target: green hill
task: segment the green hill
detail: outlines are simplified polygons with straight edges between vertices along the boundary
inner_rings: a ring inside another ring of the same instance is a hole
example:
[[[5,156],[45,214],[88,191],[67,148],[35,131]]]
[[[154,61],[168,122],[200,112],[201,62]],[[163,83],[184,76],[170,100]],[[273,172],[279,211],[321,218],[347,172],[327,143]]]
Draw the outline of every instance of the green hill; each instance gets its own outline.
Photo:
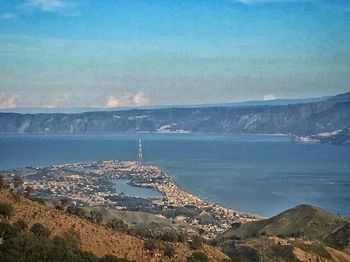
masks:
[[[216,239],[214,243],[220,246],[232,259],[232,261],[289,261],[350,261],[350,218],[328,212],[320,208],[308,205],[300,205],[296,207],[288,210],[268,219],[242,224],[233,224],[231,228]]]
[[[350,218],[334,214],[326,211],[320,208],[308,205],[300,205],[298,206],[283,212],[276,216],[263,220],[237,225],[223,234],[218,238],[233,238],[235,237],[243,239],[256,236],[263,234],[290,237],[299,237],[303,236],[304,238],[311,239],[323,240],[328,234],[350,222]]]

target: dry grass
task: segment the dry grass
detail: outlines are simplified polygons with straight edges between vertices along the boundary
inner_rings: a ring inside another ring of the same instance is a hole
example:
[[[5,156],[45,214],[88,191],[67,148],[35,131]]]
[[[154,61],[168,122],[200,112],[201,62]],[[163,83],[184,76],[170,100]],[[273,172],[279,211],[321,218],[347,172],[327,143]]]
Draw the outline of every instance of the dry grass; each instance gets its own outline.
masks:
[[[8,203],[12,206],[13,214],[8,221],[14,223],[20,219],[25,221],[29,227],[35,223],[40,223],[51,230],[51,237],[60,236],[69,230],[73,230],[79,233],[81,241],[81,249],[92,253],[99,257],[107,254],[111,254],[131,260],[143,262],[154,261],[186,261],[188,256],[193,252],[186,244],[178,243],[167,243],[175,248],[175,256],[171,259],[165,256],[161,250],[157,250],[154,252],[150,252],[144,248],[144,241],[136,237],[116,232],[101,225],[95,224],[85,219],[64,213],[58,211],[22,197],[18,201],[6,190],[0,190],[0,203]],[[221,261],[227,258],[222,252],[215,248],[203,244],[202,250],[208,255],[210,261]]]

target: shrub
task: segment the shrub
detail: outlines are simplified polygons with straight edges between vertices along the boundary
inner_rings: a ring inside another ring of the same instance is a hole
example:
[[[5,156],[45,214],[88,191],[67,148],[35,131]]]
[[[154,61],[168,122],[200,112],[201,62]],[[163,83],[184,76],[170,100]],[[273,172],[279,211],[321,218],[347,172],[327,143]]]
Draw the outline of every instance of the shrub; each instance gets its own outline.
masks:
[[[36,198],[31,198],[31,200],[39,203],[43,205],[45,205],[45,201],[41,198],[35,197]]]
[[[80,217],[85,217],[85,211],[81,208],[73,206],[72,207],[71,205],[67,207],[66,212],[70,213],[71,214],[76,215]]]
[[[174,256],[175,254],[175,250],[172,246],[168,245],[164,248],[164,255],[170,258]]]
[[[116,218],[112,218],[114,219],[109,220],[107,224],[108,227],[115,230],[122,232],[126,232],[129,228],[129,227],[123,220]]]
[[[194,252],[188,260],[188,262],[208,262],[208,258],[206,254],[202,252]]]
[[[147,250],[152,251],[156,249],[157,249],[157,244],[155,240],[151,239],[147,239],[146,241],[145,239],[144,246]]]
[[[40,223],[36,223],[31,227],[31,231],[37,236],[42,237],[48,237],[50,235],[50,231],[41,224]]]
[[[10,205],[6,203],[2,203],[1,205],[0,203],[0,215],[1,215],[6,218],[10,217],[12,213],[12,209]]]
[[[293,252],[293,248],[292,246],[288,246],[274,245],[271,249],[272,252],[271,256],[275,258],[281,258],[286,261],[294,262],[298,261]]]
[[[119,258],[115,256],[111,255],[105,255],[105,256],[100,258],[99,261],[100,262],[129,262],[129,260],[123,258]]]
[[[18,221],[13,224],[13,225],[18,231],[22,231],[26,229],[28,227],[27,223],[23,220],[18,220]]]
[[[192,249],[199,249],[201,247],[202,243],[202,238],[200,236],[196,235],[192,238],[192,241],[190,245]]]
[[[8,223],[0,222],[0,237],[4,239],[5,240],[14,237],[19,233],[17,229],[16,231],[16,228],[9,224]]]
[[[103,221],[103,217],[101,213],[97,211],[93,211],[95,210],[91,211],[90,210],[90,214],[89,219],[94,222],[97,223],[101,223]]]

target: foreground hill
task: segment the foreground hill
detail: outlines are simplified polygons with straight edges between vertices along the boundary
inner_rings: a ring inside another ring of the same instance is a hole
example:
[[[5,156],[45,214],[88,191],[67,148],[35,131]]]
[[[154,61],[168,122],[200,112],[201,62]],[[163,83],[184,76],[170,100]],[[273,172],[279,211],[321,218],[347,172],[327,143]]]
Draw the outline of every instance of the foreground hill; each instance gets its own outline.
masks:
[[[165,242],[159,243],[159,246],[165,245],[170,246],[174,249],[174,253],[171,258],[165,255],[162,249],[156,249],[151,252],[146,247],[145,240],[137,237],[121,233],[103,226],[78,217],[74,215],[67,214],[28,199],[21,197],[14,197],[8,190],[0,190],[0,203],[4,203],[9,204],[12,208],[12,216],[0,219],[12,224],[18,221],[24,221],[30,229],[34,224],[39,223],[50,230],[52,238],[56,236],[62,236],[72,231],[78,234],[80,241],[80,250],[90,252],[95,256],[100,257],[111,254],[121,258],[126,258],[130,260],[137,261],[186,261],[191,255],[193,251],[186,243],[169,243]],[[227,257],[217,249],[202,243],[200,250],[209,256],[210,261],[221,261]]]
[[[239,260],[254,261],[262,258],[268,261],[273,258],[282,261],[350,261],[350,218],[330,213],[319,208],[308,205],[300,205],[268,219],[242,224],[233,224],[232,228],[217,238],[216,243],[220,245],[233,257]]]
[[[91,112],[72,114],[61,114],[57,113],[37,114],[0,113],[0,133],[33,133],[66,134],[105,133],[132,132],[191,132],[242,133],[279,134],[312,135],[324,132],[331,132],[337,130],[342,130],[349,127],[350,107],[350,93],[315,102],[283,105],[267,105],[227,106],[222,105],[212,106],[182,107],[151,109],[136,109],[100,112]]]

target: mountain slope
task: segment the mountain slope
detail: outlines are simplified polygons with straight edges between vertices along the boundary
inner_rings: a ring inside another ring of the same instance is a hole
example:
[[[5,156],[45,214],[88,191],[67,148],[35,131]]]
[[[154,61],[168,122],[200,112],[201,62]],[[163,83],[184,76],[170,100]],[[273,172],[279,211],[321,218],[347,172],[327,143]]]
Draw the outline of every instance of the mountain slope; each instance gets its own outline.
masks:
[[[28,224],[29,228],[36,223],[40,223],[51,231],[52,237],[57,236],[61,236],[71,230],[78,232],[81,242],[81,250],[90,252],[99,257],[101,257],[107,254],[111,254],[131,260],[140,261],[186,261],[193,251],[187,245],[180,243],[167,243],[175,248],[175,254],[174,258],[170,259],[164,255],[163,251],[157,250],[154,255],[145,248],[145,241],[139,238],[125,234],[120,233],[76,216],[63,213],[38,203],[22,197],[17,200],[8,190],[0,190],[0,203],[6,203],[10,204],[13,210],[13,215],[7,221],[13,223],[19,220],[23,220]],[[207,245],[203,245],[202,249],[212,261],[222,261],[226,256],[218,250]]]
[[[138,109],[102,112],[91,112],[75,114],[32,114],[0,113],[0,133],[23,133],[74,134],[97,133],[140,132],[193,132],[238,133],[285,134],[308,135],[345,129],[350,126],[350,100],[346,94],[314,103],[295,104],[274,106],[252,106],[230,107],[224,106],[208,107],[148,109]]]
[[[316,207],[308,205],[300,205],[268,219],[242,224],[234,224],[231,228],[216,239],[215,243],[221,246],[230,257],[235,261],[305,261],[313,262],[326,261],[350,261],[350,218],[337,215]]]
[[[338,228],[350,223],[350,218],[337,215],[326,211],[320,208],[308,205],[301,205],[288,210],[268,219],[243,224],[236,228],[228,231],[221,236],[223,238],[229,238],[235,235],[242,238],[246,238],[264,233],[271,235],[297,236],[298,235],[312,239],[323,240],[328,235]]]

